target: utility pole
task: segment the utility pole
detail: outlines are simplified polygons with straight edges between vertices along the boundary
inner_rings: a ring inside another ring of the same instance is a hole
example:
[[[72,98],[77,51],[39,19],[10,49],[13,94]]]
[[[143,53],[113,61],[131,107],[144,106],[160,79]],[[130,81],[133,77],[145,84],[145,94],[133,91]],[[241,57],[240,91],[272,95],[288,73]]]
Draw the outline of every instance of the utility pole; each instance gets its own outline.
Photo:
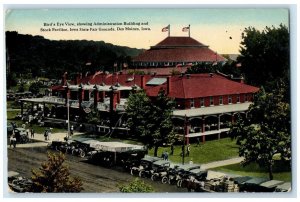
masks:
[[[185,151],[185,140],[187,132],[187,126],[186,128],[187,122],[187,118],[185,114],[184,123],[184,131],[183,138],[182,153],[182,165],[184,165]]]

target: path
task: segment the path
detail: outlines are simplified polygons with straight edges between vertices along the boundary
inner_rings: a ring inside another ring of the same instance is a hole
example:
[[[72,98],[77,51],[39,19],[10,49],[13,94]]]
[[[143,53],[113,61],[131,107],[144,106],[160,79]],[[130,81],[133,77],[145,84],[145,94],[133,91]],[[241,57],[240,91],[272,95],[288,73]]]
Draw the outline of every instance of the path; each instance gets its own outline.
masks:
[[[236,164],[241,162],[245,159],[242,157],[236,157],[238,158],[233,158],[225,160],[220,161],[216,161],[205,164],[202,164],[203,168],[205,169],[209,169],[217,167],[225,166],[227,165]]]

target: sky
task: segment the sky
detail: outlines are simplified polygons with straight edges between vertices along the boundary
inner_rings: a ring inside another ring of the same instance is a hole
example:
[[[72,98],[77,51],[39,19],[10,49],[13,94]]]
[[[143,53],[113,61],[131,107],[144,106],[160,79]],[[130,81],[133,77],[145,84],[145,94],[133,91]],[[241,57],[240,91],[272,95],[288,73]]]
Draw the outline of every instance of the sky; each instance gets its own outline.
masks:
[[[188,36],[188,32],[182,32],[182,28],[190,25],[190,36],[202,43],[209,46],[213,50],[221,54],[234,54],[238,53],[241,40],[241,33],[245,28],[250,26],[260,30],[264,29],[267,26],[272,26],[278,27],[281,23],[287,26],[289,25],[289,13],[288,9],[273,8],[257,8],[253,9],[223,8],[205,9],[181,8],[164,8],[160,9],[156,8],[149,9],[131,8],[116,8],[112,9],[104,8],[100,9],[80,8],[72,8],[62,9],[53,8],[49,9],[14,9],[6,10],[5,19],[5,31],[16,31],[22,34],[41,35],[48,39],[57,40],[82,40],[80,39],[99,41],[104,41],[112,44],[147,49],[161,41],[168,36],[168,32],[162,32],[162,28],[170,24],[170,36]],[[103,26],[91,25],[77,26],[77,23],[121,23],[122,25]],[[122,28],[128,27],[139,28],[140,31],[125,30],[121,31],[117,30],[117,27]],[[115,31],[92,31],[89,29],[97,29],[99,28],[114,28]],[[124,22],[131,23],[145,23],[145,25],[124,26]],[[70,28],[78,29],[83,28],[90,31],[70,31]],[[53,28],[59,30],[60,27],[69,31],[52,31]],[[141,27],[150,28],[150,30],[141,30]],[[41,31],[41,28],[46,29],[50,29],[51,31]],[[71,26],[65,23],[74,23],[76,26]],[[63,26],[57,26],[57,22],[65,25]],[[49,24],[53,26],[45,26],[45,23]]]

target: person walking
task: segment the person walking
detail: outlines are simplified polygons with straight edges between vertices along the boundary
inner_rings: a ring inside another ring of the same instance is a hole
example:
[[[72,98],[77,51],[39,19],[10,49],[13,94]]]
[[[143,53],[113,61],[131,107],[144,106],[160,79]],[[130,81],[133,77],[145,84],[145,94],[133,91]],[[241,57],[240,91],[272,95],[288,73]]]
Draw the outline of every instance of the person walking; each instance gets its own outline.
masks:
[[[32,127],[30,133],[31,131],[31,138],[34,138],[34,134],[35,132],[33,128]]]
[[[196,139],[197,143],[197,147],[200,146],[200,138],[198,136]]]
[[[165,151],[165,159],[164,160],[168,161],[168,153],[169,152]]]
[[[190,152],[190,144],[188,144],[187,149],[187,155],[185,156],[189,156]]]
[[[70,134],[72,137],[74,129],[73,124],[70,129]]]

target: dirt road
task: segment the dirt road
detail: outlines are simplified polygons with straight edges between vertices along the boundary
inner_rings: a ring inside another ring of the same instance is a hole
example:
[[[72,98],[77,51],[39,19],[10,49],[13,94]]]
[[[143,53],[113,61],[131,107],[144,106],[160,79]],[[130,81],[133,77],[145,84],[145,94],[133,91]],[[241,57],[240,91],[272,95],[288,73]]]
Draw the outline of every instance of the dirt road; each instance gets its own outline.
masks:
[[[70,171],[72,176],[78,176],[83,182],[84,192],[93,193],[106,193],[119,192],[117,185],[120,184],[127,183],[135,178],[120,168],[110,169],[88,163],[80,158],[67,154],[65,163],[69,165]],[[29,177],[31,176],[31,169],[40,167],[41,163],[47,160],[46,154],[47,150],[46,146],[36,146],[38,147],[33,147],[17,148],[13,149],[8,147],[8,170],[16,171],[20,173],[22,176]],[[159,182],[154,182],[149,179],[144,179],[145,182],[152,185],[156,192],[187,192],[187,189],[182,189],[166,184],[162,184]],[[55,151],[49,150],[53,152]]]

